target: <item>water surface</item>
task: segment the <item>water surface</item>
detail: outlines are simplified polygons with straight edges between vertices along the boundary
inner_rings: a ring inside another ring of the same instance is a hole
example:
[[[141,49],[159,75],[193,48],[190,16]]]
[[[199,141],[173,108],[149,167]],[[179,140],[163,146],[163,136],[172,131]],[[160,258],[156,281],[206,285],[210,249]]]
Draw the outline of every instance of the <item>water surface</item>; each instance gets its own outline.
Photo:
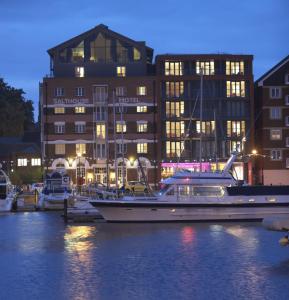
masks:
[[[65,225],[58,213],[33,212],[0,216],[0,299],[165,299],[289,299],[289,247],[279,247],[278,240],[284,233],[266,231],[259,223],[172,223],[118,224],[102,223]]]

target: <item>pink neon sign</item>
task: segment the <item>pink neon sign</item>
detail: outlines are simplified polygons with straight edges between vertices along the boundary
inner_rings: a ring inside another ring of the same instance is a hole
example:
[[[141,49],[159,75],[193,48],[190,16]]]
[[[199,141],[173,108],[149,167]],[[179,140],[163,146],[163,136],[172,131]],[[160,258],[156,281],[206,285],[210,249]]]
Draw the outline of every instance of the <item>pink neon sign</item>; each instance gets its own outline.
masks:
[[[161,162],[161,167],[179,168],[180,169],[193,169],[200,168],[200,163],[196,162],[186,163],[182,163],[170,162],[172,163],[167,162],[163,162],[162,164]],[[202,170],[209,171],[211,163],[207,162],[202,162]]]

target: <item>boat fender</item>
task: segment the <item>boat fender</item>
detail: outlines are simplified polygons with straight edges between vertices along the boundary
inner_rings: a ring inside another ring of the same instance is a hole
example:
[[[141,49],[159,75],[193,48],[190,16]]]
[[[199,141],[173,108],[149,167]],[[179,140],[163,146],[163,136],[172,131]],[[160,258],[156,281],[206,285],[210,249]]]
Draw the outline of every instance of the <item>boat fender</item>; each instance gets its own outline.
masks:
[[[289,240],[287,234],[286,236],[282,238],[279,240],[279,244],[282,246],[286,246],[289,245]]]

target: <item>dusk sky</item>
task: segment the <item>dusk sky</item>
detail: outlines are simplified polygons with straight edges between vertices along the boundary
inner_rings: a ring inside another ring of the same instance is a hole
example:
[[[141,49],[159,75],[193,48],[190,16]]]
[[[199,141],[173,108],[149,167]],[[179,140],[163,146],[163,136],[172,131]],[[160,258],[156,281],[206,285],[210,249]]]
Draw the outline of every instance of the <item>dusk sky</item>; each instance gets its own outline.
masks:
[[[37,118],[38,86],[44,75],[49,73],[49,57],[46,51],[50,48],[90,29],[101,23],[105,24],[111,29],[138,41],[146,41],[147,45],[154,49],[154,54],[171,53],[189,53],[193,54],[212,53],[254,54],[254,74],[255,80],[279,61],[289,54],[289,0],[182,0],[138,1],[126,0],[122,1],[114,0],[84,0],[80,1],[72,0],[47,1],[35,0],[0,0],[0,75],[8,84],[18,88],[22,88],[26,93],[26,98],[34,101]]]

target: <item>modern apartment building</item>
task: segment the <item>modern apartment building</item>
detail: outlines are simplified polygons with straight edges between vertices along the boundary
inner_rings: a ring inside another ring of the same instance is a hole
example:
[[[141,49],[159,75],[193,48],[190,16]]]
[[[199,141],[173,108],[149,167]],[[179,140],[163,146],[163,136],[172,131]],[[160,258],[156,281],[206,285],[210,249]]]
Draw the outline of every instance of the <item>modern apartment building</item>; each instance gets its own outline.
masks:
[[[203,55],[158,55],[153,64],[153,49],[146,46],[145,42],[137,42],[110,30],[107,26],[100,25],[49,50],[50,62],[50,75],[44,78],[40,86],[40,95],[42,118],[42,151],[45,170],[65,168],[71,175],[74,182],[82,183],[92,181],[113,185],[132,180],[141,180],[143,173],[151,185],[156,185],[161,179],[170,175],[179,167],[198,171],[202,164],[202,170],[221,169],[233,150],[251,151],[253,110],[253,94],[252,55],[209,54]],[[244,179],[244,162],[239,161],[234,165],[238,179]]]
[[[289,55],[281,61],[257,80],[255,85],[256,113],[257,124],[256,139],[256,145],[258,152],[262,155],[256,157],[256,168],[258,168],[258,182],[265,184],[289,184]]]
[[[158,156],[161,166],[162,177],[170,176],[178,168],[184,168],[194,170],[211,170],[222,169],[231,152],[236,150],[248,152],[253,147],[250,143],[253,132],[252,120],[253,114],[253,86],[252,63],[253,57],[249,55],[212,54],[200,55],[171,55],[167,54],[156,56],[156,68],[158,84],[157,93],[159,113],[159,126],[160,130],[158,134],[159,146]],[[234,164],[237,178],[244,179],[244,164],[241,160]]]

